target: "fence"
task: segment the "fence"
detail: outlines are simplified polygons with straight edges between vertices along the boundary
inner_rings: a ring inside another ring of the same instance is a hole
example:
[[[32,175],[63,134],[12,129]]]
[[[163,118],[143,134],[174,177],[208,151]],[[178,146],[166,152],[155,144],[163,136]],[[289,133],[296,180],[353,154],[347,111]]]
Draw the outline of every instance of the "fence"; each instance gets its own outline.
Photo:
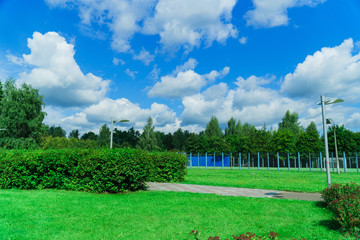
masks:
[[[189,158],[188,166],[190,168],[203,168],[226,169],[248,169],[287,170],[310,171],[326,171],[326,165],[325,154],[321,152],[317,153],[259,153],[244,153],[246,154],[238,153],[214,153],[210,154],[206,153],[201,155],[198,153],[195,154],[191,153],[185,155]],[[339,168],[344,172],[359,172],[358,153],[346,153],[344,152],[338,156]],[[334,153],[330,153],[329,159],[330,161],[330,167],[333,172],[337,171],[337,162]]]

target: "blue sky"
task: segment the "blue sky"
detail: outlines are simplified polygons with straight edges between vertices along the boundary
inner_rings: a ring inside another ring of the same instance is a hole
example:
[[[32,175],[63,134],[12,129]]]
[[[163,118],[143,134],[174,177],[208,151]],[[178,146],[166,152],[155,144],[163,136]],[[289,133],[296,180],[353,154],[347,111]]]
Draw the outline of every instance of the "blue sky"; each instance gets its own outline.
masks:
[[[360,1],[355,0],[185,0],[64,0],[0,0],[0,80],[13,78],[19,83],[25,82],[40,90],[44,97],[47,115],[44,123],[61,126],[68,132],[76,128],[82,132],[97,131],[102,124],[109,122],[112,117],[116,119],[129,119],[130,123],[116,127],[125,129],[132,126],[141,130],[149,116],[153,117],[156,130],[172,132],[180,127],[195,132],[202,131],[212,116],[216,116],[223,128],[231,117],[259,126],[275,127],[287,110],[298,112],[301,124],[305,127],[313,120],[321,130],[321,108],[317,105],[321,95],[345,99],[344,103],[326,106],[327,113],[335,122],[355,131],[360,131]]]

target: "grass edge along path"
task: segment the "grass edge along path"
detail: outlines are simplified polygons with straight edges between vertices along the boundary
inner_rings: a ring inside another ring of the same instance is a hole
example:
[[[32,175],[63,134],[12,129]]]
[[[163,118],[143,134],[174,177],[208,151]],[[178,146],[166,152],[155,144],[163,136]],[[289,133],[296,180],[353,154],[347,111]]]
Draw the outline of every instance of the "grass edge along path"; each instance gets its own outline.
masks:
[[[301,192],[319,192],[327,187],[327,183],[326,172],[308,172],[264,170],[241,170],[203,169],[187,168],[188,173],[185,177],[185,181],[180,183],[187,184],[206,185],[217,186],[247,188],[260,189],[275,190]],[[335,173],[331,173],[331,183],[338,183],[342,184],[351,182],[360,183],[360,173],[343,173],[339,174]]]
[[[191,230],[199,230],[203,240],[210,236],[219,236],[223,239],[230,238],[234,234],[252,232],[258,235],[266,235],[269,231],[274,231],[280,234],[280,239],[304,238],[309,239],[346,239],[338,230],[334,230],[334,224],[331,220],[332,214],[318,202],[310,202],[294,200],[264,199],[220,196],[212,194],[204,194],[177,192],[143,191],[125,194],[98,194],[57,190],[0,190],[0,239],[131,239],[194,239],[189,234]]]

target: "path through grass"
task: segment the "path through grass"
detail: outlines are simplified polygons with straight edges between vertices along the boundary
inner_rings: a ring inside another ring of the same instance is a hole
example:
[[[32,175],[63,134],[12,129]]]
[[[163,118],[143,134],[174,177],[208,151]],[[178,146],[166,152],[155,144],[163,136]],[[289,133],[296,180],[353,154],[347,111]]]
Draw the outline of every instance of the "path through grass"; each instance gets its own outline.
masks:
[[[291,191],[306,192],[319,192],[327,186],[326,172],[307,172],[289,171],[281,170],[283,171],[269,170],[245,170],[199,169],[193,168],[188,170],[188,172],[183,183],[204,185],[223,186],[231,187],[250,188]],[[335,173],[331,173],[331,177],[332,183],[347,183],[351,182],[360,183],[360,173],[343,173],[339,174]]]
[[[220,235],[221,239],[231,238],[232,234],[241,234],[249,231],[260,235],[264,235],[271,231],[279,233],[282,239],[302,238],[311,239],[340,239],[344,237],[337,231],[332,229],[331,213],[314,202],[291,200],[232,197],[219,196],[212,194],[202,194],[171,192],[140,192],[124,194],[99,194],[54,190],[0,190],[0,239],[125,239],[152,239],[161,240],[172,239],[176,240],[187,239],[193,239],[189,234],[191,230],[197,229],[202,233],[202,239],[206,239],[210,236]]]

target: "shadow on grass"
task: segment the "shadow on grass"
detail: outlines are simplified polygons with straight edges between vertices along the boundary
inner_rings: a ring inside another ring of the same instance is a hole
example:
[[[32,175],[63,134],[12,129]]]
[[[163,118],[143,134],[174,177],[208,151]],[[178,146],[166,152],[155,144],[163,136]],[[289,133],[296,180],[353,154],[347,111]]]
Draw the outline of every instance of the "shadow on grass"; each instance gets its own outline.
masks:
[[[319,223],[320,226],[323,226],[330,230],[332,230],[339,231],[341,228],[340,224],[335,220],[333,219],[329,219],[331,220],[321,220]],[[331,212],[331,210],[327,208],[327,206],[325,202],[323,201],[319,201],[315,203],[316,207],[322,208],[322,209],[326,208],[327,210],[327,211]]]

